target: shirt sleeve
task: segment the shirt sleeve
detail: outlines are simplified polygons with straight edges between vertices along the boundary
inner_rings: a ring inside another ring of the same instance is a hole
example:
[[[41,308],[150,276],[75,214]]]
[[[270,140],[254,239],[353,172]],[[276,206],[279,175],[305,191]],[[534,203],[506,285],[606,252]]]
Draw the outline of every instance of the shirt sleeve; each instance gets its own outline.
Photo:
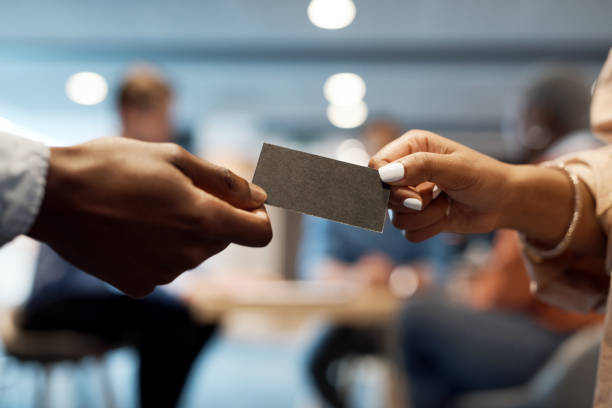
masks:
[[[541,259],[523,250],[523,256],[532,280],[531,285],[532,292],[548,303],[571,310],[583,312],[604,310],[608,294],[608,289],[602,289],[601,277],[606,271],[609,276],[612,269],[612,146],[607,146],[602,148],[563,157],[557,160],[565,164],[569,171],[577,175],[586,185],[595,200],[595,208],[596,214],[607,240],[606,257],[584,256],[568,253],[552,259]]]
[[[38,213],[44,194],[50,152],[48,147],[43,144],[5,133],[0,132],[0,245],[4,245],[18,235],[28,232]]]

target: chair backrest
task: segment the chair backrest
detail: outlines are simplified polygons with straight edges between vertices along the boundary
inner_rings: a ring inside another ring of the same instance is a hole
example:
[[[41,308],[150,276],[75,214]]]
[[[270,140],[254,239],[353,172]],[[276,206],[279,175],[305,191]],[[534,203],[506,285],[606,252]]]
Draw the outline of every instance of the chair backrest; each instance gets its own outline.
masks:
[[[69,331],[31,331],[22,329],[18,323],[19,309],[4,310],[0,315],[0,334],[6,353],[23,361],[36,361],[42,363],[50,363],[69,360],[76,361],[89,356],[100,356],[111,349],[121,346],[117,344],[107,344],[92,336]]]
[[[603,325],[596,325],[580,330],[563,343],[544,366],[537,373],[527,386],[527,394],[530,400],[537,402],[532,406],[564,408],[586,408],[591,406],[595,386],[599,348],[603,333]]]

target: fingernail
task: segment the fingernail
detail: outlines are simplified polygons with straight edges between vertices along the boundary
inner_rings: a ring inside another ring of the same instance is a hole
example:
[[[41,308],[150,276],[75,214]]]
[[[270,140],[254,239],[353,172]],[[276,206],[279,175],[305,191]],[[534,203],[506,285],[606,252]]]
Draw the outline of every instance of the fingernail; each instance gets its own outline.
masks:
[[[265,191],[260,187],[256,185],[251,183],[249,187],[250,187],[250,191],[252,199],[253,199],[257,202],[264,203],[267,198],[267,195]]]
[[[413,210],[420,211],[422,210],[422,202],[419,200],[415,198],[407,198],[403,201],[403,205],[408,208]]]
[[[388,215],[390,220],[392,221],[393,219],[393,211],[390,209],[388,209]]]
[[[432,192],[432,196],[434,200],[440,195],[441,191],[441,190],[437,184],[435,185],[434,186]]]
[[[401,163],[395,162],[384,166],[379,169],[379,175],[382,181],[387,183],[394,182],[400,180],[404,177],[404,168]]]

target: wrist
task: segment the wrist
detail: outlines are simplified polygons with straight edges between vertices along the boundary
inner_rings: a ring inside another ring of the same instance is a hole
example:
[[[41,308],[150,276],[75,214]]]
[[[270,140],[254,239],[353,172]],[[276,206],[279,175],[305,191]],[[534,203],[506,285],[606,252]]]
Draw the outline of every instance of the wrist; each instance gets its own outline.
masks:
[[[54,147],[50,149],[49,165],[46,179],[44,196],[36,219],[27,235],[40,241],[46,242],[48,237],[48,232],[54,229],[53,224],[58,221],[58,215],[68,210],[65,204],[67,197],[70,193],[71,189],[69,179],[69,165],[73,158],[75,153],[75,148],[71,147]]]
[[[503,191],[505,192],[501,200],[500,213],[495,229],[517,229],[517,215],[521,213],[520,206],[523,204],[520,192],[521,186],[524,182],[523,177],[523,170],[522,166],[518,165],[507,164],[507,169],[503,172],[506,176],[503,182],[504,186]]]
[[[555,169],[529,165],[516,165],[511,167],[508,179],[508,193],[500,223],[500,228],[513,229],[523,233],[528,240],[545,248],[557,245],[563,238],[570,223],[573,212],[574,200],[572,184],[566,175]]]

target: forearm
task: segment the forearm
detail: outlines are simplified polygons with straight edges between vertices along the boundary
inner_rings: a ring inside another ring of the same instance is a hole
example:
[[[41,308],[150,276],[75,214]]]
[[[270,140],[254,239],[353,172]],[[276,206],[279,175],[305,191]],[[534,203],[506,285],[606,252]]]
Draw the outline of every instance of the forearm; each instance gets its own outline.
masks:
[[[567,175],[556,169],[533,166],[513,166],[510,183],[512,187],[502,219],[501,227],[514,229],[523,233],[530,242],[545,249],[555,247],[563,238],[567,232],[574,210],[574,189]],[[593,197],[584,184],[580,182],[579,187],[582,198],[579,221],[571,242],[570,250],[584,254],[602,254],[604,249],[605,239],[596,216]]]

